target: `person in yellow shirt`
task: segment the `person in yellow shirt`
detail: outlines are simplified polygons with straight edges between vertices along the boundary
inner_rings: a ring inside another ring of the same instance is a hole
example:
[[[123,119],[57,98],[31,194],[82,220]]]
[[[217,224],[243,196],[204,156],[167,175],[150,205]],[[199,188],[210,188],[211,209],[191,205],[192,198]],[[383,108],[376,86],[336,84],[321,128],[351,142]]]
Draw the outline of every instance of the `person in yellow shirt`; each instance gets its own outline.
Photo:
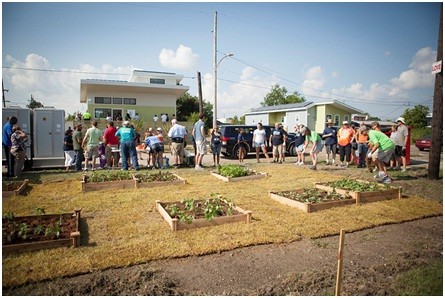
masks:
[[[340,164],[341,167],[347,167],[351,160],[351,143],[355,136],[355,131],[349,126],[349,122],[347,121],[343,121],[342,126],[338,131],[337,136],[338,144],[339,146]],[[346,158],[346,162],[344,164],[344,162]]]

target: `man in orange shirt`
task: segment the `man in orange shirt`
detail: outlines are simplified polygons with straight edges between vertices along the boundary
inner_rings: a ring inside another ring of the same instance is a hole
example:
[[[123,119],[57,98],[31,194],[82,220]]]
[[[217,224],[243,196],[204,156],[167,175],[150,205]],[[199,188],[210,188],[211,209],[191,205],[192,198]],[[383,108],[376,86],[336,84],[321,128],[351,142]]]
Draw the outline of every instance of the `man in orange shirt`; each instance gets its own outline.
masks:
[[[337,134],[338,144],[339,146],[340,164],[341,167],[347,167],[351,159],[351,147],[352,139],[353,141],[355,135],[355,131],[350,127],[348,121],[343,121],[343,123],[342,128],[340,128]],[[345,159],[346,156],[346,163],[344,163]]]

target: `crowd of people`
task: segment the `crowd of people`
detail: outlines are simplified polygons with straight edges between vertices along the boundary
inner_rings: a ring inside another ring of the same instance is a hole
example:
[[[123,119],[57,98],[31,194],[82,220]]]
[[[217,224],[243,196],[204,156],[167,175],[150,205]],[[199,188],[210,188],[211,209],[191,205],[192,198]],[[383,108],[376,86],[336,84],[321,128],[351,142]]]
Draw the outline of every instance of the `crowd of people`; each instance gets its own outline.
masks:
[[[358,127],[351,126],[346,120],[337,131],[331,118],[327,120],[325,130],[320,134],[301,124],[297,124],[294,129],[295,137],[295,151],[297,158],[296,165],[300,166],[305,164],[305,153],[309,153],[311,161],[310,169],[317,170],[318,156],[325,148],[326,155],[325,164],[346,168],[352,165],[362,168],[367,167],[367,161],[372,164],[377,172],[375,177],[385,183],[391,183],[387,169],[398,169],[406,172],[406,145],[408,141],[408,129],[402,116],[393,127],[390,137],[381,132],[379,122],[373,122],[370,128],[363,123]],[[82,124],[75,125],[74,130],[70,128],[66,131],[63,146],[65,154],[65,165],[67,172],[73,165],[75,171],[95,170],[97,165],[96,161],[98,157],[100,168],[118,168],[121,159],[121,170],[139,170],[139,160],[143,160],[141,153],[146,153],[147,167],[162,168],[170,166],[168,160],[164,155],[164,145],[166,141],[161,126],[155,130],[151,127],[146,129],[143,142],[139,142],[141,137],[129,120],[124,121],[121,128],[115,127],[113,120],[107,121],[105,132],[98,129],[98,121],[92,120],[84,135],[82,131]],[[7,177],[16,177],[21,173],[25,160],[27,136],[17,124],[17,117],[11,116],[3,128],[3,143],[7,165]],[[255,150],[257,162],[260,162],[260,153],[263,153],[268,162],[281,163],[285,161],[286,142],[288,141],[288,134],[280,123],[275,124],[268,138],[263,125],[259,123],[253,133],[252,145]],[[173,118],[167,134],[174,168],[182,167],[185,158],[192,155],[185,149],[188,135],[187,129]],[[195,148],[194,165],[196,170],[203,170],[202,160],[207,151],[204,115],[200,113],[198,121],[194,125],[189,138]],[[210,146],[213,157],[213,166],[219,165],[222,145],[222,137],[218,127],[214,127],[210,135]],[[247,141],[244,131],[241,127],[237,140],[239,147],[238,155],[240,164],[244,161],[247,146],[241,146]],[[268,153],[268,144],[272,149],[272,159]]]

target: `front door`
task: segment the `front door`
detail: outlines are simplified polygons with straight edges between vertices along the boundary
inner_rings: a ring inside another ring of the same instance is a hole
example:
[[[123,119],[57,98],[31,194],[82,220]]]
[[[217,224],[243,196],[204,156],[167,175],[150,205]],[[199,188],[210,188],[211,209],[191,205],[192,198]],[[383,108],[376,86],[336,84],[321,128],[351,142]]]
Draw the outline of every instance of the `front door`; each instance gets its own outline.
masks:
[[[35,124],[34,130],[36,133],[34,138],[35,146],[35,156],[44,157],[48,157],[53,156],[53,123],[52,124],[53,119],[53,115],[52,111],[39,111],[38,115],[33,117],[37,117]],[[60,144],[61,147],[64,144]]]

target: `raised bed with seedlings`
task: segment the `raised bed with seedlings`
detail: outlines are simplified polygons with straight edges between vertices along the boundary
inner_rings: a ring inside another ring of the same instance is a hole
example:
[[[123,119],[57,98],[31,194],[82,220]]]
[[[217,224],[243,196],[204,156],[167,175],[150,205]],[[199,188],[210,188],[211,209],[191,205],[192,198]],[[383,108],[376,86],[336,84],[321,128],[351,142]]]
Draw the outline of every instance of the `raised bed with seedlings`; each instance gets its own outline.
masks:
[[[288,191],[269,192],[269,196],[274,200],[286,205],[298,208],[308,213],[348,205],[352,205],[356,203],[356,200],[349,195],[344,195],[315,188],[305,188]]]
[[[186,199],[175,202],[166,202],[156,201],[156,208],[167,222],[169,225],[172,231],[187,229],[191,229],[218,225],[235,222],[244,222],[249,223],[251,219],[252,213],[251,211],[246,211],[236,205],[230,200],[218,195],[212,195],[209,199],[201,200]]]
[[[138,183],[137,179],[133,176],[131,172],[127,171],[95,171],[90,174],[83,176],[83,180],[81,182],[82,187],[82,191],[92,191],[105,189],[120,188],[118,189],[127,188],[136,188]]]
[[[26,187],[29,181],[30,180],[26,179],[23,181],[2,181],[2,196],[5,197],[12,196],[16,196],[20,194]]]
[[[156,173],[152,173],[144,172],[146,173],[139,172],[132,175],[138,182],[136,187],[151,187],[169,185],[176,185],[185,184],[186,182],[184,179],[172,173],[167,171],[163,172],[164,171],[160,171]]]
[[[357,203],[368,203],[392,199],[401,199],[401,188],[397,187],[393,187],[389,185],[361,180],[348,179],[346,178],[341,180],[331,182],[321,183],[315,183],[315,187],[321,189],[331,192],[335,191],[340,194],[347,194],[351,196],[356,199]]]
[[[13,213],[9,212],[3,215],[2,222],[2,252],[6,255],[16,253],[61,247],[78,247],[80,244],[80,234],[79,230],[80,214],[81,210],[77,209],[72,213],[50,214],[46,214],[30,216],[22,216],[16,217]]]
[[[259,179],[267,177],[267,173],[257,172],[246,167],[239,165],[219,165],[213,173],[212,171],[212,175],[224,181],[229,182],[242,181],[246,180]]]

